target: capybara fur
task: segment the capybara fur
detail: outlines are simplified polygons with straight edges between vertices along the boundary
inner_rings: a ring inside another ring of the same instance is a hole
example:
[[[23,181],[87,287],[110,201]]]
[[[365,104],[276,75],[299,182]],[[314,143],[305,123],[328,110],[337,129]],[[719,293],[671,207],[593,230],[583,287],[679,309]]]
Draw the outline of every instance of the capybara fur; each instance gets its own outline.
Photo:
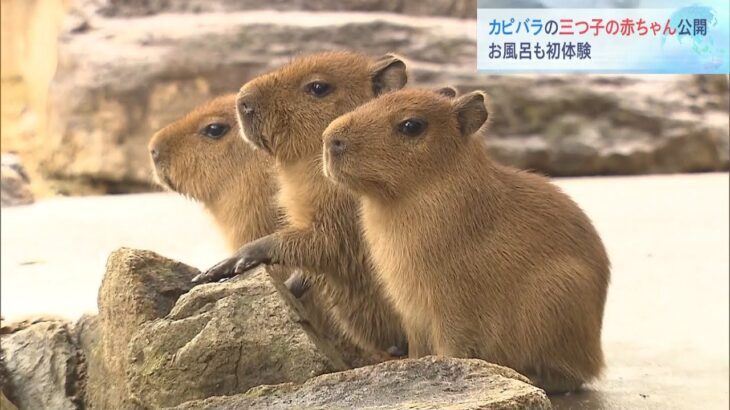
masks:
[[[601,343],[601,329],[609,277],[609,261],[601,240],[589,219],[568,196],[542,176],[500,165],[490,159],[481,139],[474,135],[488,119],[484,93],[474,92],[455,99],[432,91],[413,89],[389,93],[333,121],[324,133],[325,174],[338,186],[347,188],[360,197],[363,232],[378,272],[406,327],[411,358],[431,354],[482,359],[509,366],[531,377],[535,383],[552,393],[574,390],[599,375],[604,365]]]

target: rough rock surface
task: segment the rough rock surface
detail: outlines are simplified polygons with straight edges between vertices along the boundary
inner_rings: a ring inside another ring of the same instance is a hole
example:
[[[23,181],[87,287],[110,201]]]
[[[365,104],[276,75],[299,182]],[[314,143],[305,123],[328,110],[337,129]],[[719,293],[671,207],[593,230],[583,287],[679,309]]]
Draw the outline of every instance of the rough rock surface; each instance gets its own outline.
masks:
[[[237,90],[243,82],[262,72],[287,62],[293,56],[300,53],[350,47],[376,54],[396,51],[407,56],[417,56],[434,64],[444,63],[450,58],[460,62],[474,58],[473,23],[457,19],[407,17],[395,14],[332,13],[253,11],[249,12],[188,14],[164,14],[132,19],[107,19],[96,17],[89,20],[89,29],[81,32],[67,32],[60,37],[58,69],[50,91],[48,138],[43,164],[46,174],[53,178],[132,186],[150,182],[150,166],[146,145],[152,133],[214,95]],[[134,23],[135,31],[127,30]]]
[[[11,402],[21,409],[82,409],[84,368],[83,357],[74,344],[72,330],[67,323],[60,321],[43,321],[29,326],[10,334],[1,336],[4,373],[3,391]]]
[[[137,399],[148,407],[174,406],[185,401],[219,395],[229,395],[243,392],[256,385],[289,382],[302,382],[313,376],[346,368],[343,360],[332,361],[333,348],[305,331],[300,315],[283,300],[275,286],[279,286],[262,268],[245,277],[238,277],[226,282],[198,286],[180,298],[174,308],[165,318],[146,323],[134,336],[129,345],[128,384]]]
[[[107,363],[108,358],[103,355],[102,336],[99,315],[83,315],[74,326],[76,344],[84,356],[85,367],[84,392],[84,410],[104,410],[108,409],[131,410],[139,410],[144,408],[127,395],[126,380],[120,378],[118,374],[112,374]]]
[[[3,325],[1,329],[0,372],[3,408],[106,409],[138,410],[174,406],[190,401],[220,396],[197,404],[186,403],[184,408],[262,408],[266,406],[307,408],[339,406],[345,408],[381,405],[397,408],[414,404],[427,408],[515,408],[528,405],[542,409],[544,393],[526,384],[527,380],[513,371],[476,360],[438,359],[394,361],[322,377],[317,376],[349,368],[341,346],[320,335],[305,317],[308,309],[292,296],[277,277],[286,277],[283,272],[270,272],[263,268],[228,281],[190,288],[190,280],[199,271],[151,252],[122,248],[110,254],[99,294],[99,315],[85,315],[74,325],[53,318],[41,318]]]
[[[225,12],[262,9],[270,9],[286,11],[293,10],[334,11],[381,11],[414,15],[464,17],[476,18],[476,0],[352,0],[348,1],[338,0],[307,1],[291,0],[273,0],[266,2],[258,0],[177,0],[172,2],[139,0],[109,0],[98,12],[109,17],[150,15],[166,12],[190,12],[194,13],[213,12]],[[538,1],[526,1],[522,0],[521,3],[535,4],[540,5]]]
[[[730,92],[726,76],[690,76],[686,75],[628,76],[592,76],[489,77],[477,84],[462,83],[462,91],[483,87],[489,93],[494,114],[485,140],[494,157],[504,163],[559,176],[717,171],[730,168],[730,140],[728,116],[730,109]]]
[[[170,312],[178,298],[192,287],[190,281],[200,271],[187,265],[168,259],[149,251],[122,248],[109,255],[105,274],[99,292],[98,305],[101,345],[91,349],[100,349],[106,369],[97,366],[98,372],[107,375],[98,389],[92,388],[88,393],[92,402],[99,408],[108,408],[108,402],[116,405],[128,401],[129,395],[126,385],[127,359],[126,353],[129,342],[143,323],[165,316]],[[98,357],[99,352],[92,350],[90,354]]]
[[[9,409],[15,410],[15,407],[10,401],[7,397],[7,395],[12,395],[12,387],[10,383],[10,379],[5,363],[5,354],[1,344],[0,345],[0,400],[2,400],[0,408],[5,409],[6,406]]]
[[[178,410],[197,409],[292,409],[296,408],[319,409],[457,409],[551,409],[550,402],[543,391],[529,384],[526,378],[513,370],[475,359],[456,359],[430,356],[422,359],[404,359],[313,378],[302,384],[291,383],[256,387],[243,394],[226,397],[217,397],[185,403],[174,408]]]
[[[242,83],[261,72],[285,63],[296,54],[332,49],[350,48],[375,55],[397,51],[410,61],[412,83],[427,86],[454,85],[462,91],[483,88],[492,96],[492,124],[487,141],[495,156],[503,162],[556,175],[628,174],[652,172],[680,172],[728,169],[728,88],[726,76],[488,76],[475,73],[475,20],[440,17],[414,17],[391,13],[318,12],[302,11],[257,11],[156,14],[147,17],[105,18],[97,14],[87,17],[85,30],[67,31],[61,36],[58,70],[51,89],[49,138],[44,165],[47,174],[58,178],[135,186],[150,181],[146,143],[153,132],[209,97],[238,89]],[[214,2],[227,10],[226,2]],[[126,2],[131,5],[148,2]]]
[[[252,0],[192,0],[170,1],[129,0],[37,1],[11,0],[2,4],[22,13],[3,13],[3,59],[4,91],[10,82],[20,79],[27,89],[16,97],[3,97],[3,144],[21,152],[33,176],[34,191],[40,195],[47,191],[68,193],[129,192],[152,189],[146,144],[153,132],[212,96],[237,90],[243,82],[302,53],[347,48],[374,54],[396,52],[410,60],[412,82],[427,86],[456,85],[462,91],[484,88],[493,96],[492,125],[487,142],[497,160],[554,175],[628,174],[664,172],[687,172],[730,169],[727,114],[729,109],[727,76],[611,76],[607,75],[525,76],[490,76],[476,74],[474,0],[327,0],[320,2],[293,0],[256,1]],[[491,0],[493,6],[517,6],[517,0]],[[540,7],[541,0],[521,0],[518,5]]]
[[[16,154],[4,153],[0,156],[0,206],[4,207],[8,206],[23,205],[33,203],[34,198],[30,188],[30,180],[26,171]]]

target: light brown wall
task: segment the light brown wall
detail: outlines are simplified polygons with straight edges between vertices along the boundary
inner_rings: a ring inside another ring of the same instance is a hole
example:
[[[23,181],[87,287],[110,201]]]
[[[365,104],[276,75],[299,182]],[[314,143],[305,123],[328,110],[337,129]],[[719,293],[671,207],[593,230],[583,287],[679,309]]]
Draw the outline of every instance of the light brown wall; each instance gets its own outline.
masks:
[[[1,57],[0,78],[2,90],[1,146],[3,151],[17,151],[23,159],[32,177],[35,172],[37,146],[43,139],[48,88],[56,68],[58,38],[63,18],[70,6],[72,0],[1,0]]]

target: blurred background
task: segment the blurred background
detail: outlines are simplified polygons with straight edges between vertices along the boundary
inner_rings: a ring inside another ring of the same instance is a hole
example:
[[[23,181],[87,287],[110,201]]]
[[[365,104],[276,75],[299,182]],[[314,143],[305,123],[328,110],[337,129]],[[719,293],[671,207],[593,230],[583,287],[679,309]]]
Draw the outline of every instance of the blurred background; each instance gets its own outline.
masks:
[[[332,0],[318,1],[190,0],[168,1],[131,0],[2,0],[2,152],[17,152],[17,158],[3,157],[4,170],[13,162],[22,162],[30,182],[28,194],[39,198],[57,195],[113,194],[153,190],[146,144],[152,133],[210,97],[237,90],[244,81],[301,53],[348,47],[375,55],[394,51],[409,60],[412,85],[454,85],[462,92],[477,88],[486,90],[492,98],[492,126],[485,142],[499,161],[555,176],[611,175],[725,171],[730,169],[728,133],[728,76],[622,76],[590,75],[490,76],[475,74],[475,0]],[[498,6],[542,6],[541,1],[493,1]]]

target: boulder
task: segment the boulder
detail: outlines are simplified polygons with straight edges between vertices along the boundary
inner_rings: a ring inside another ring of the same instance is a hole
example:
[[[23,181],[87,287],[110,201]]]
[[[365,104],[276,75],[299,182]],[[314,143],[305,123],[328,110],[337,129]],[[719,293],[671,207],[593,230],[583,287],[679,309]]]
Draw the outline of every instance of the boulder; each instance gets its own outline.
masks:
[[[141,410],[145,408],[127,395],[126,380],[120,378],[118,374],[112,374],[107,363],[107,359],[103,354],[103,350],[100,320],[99,315],[84,315],[76,322],[74,329],[76,344],[84,357],[85,367],[84,398],[83,396],[84,410],[104,410],[108,409],[131,410]]]
[[[127,359],[127,347],[133,336],[144,323],[167,315],[173,307],[178,298],[192,287],[190,281],[199,271],[192,267],[163,257],[153,252],[122,248],[109,255],[98,298],[99,318],[81,322],[82,336],[81,340],[87,354],[93,358],[92,376],[101,373],[102,379],[93,379],[88,399],[95,408],[112,408],[129,401],[129,393],[126,385]],[[98,326],[99,331],[93,331]]]
[[[585,75],[494,76],[476,73],[476,41],[475,0],[327,0],[320,2],[277,0],[268,2],[225,0],[206,1],[90,0],[74,2],[67,14],[68,2],[54,0],[47,2],[8,1],[8,24],[3,24],[3,45],[8,37],[3,72],[18,73],[2,84],[21,78],[32,96],[3,123],[3,143],[21,152],[31,168],[35,192],[55,191],[74,194],[133,192],[153,189],[146,144],[152,133],[213,96],[237,90],[246,80],[286,62],[298,54],[334,49],[352,49],[376,55],[393,51],[409,59],[412,82],[429,87],[452,85],[464,92],[475,88],[486,89],[492,97],[491,125],[486,142],[498,161],[556,176],[712,171],[730,169],[727,115],[729,109],[727,76],[641,76]],[[515,6],[542,7],[542,0],[483,0],[493,7]],[[3,102],[3,107],[15,106],[20,97]]]
[[[76,325],[78,344],[86,357],[87,371],[85,402],[89,409],[121,408],[125,409],[176,404],[179,397],[189,399],[243,391],[257,384],[299,380],[313,374],[348,368],[354,363],[369,364],[376,360],[364,354],[334,332],[313,295],[303,297],[305,305],[294,299],[281,282],[291,272],[281,267],[269,267],[270,275],[262,270],[243,282],[235,280],[192,288],[191,280],[199,270],[148,251],[121,248],[110,255],[99,292],[99,316],[83,316]],[[228,363],[229,357],[242,351],[248,354],[235,363]]]
[[[179,13],[228,12],[247,10],[270,9],[282,11],[301,10],[324,11],[357,11],[364,12],[383,11],[410,15],[441,16],[472,18],[476,18],[476,0],[323,0],[314,2],[310,1],[288,0],[272,0],[264,3],[259,0],[177,0],[173,2],[168,2],[141,0],[109,0],[97,12],[108,17],[121,17],[140,16],[174,12]],[[540,4],[536,1],[522,1],[520,3]],[[492,0],[493,4],[500,1]]]
[[[643,76],[604,76],[589,76],[493,77],[478,84],[462,84],[461,90],[468,91],[475,88],[483,88],[489,93],[494,113],[484,139],[493,156],[501,162],[526,169],[532,169],[554,176],[604,175],[717,171],[730,169],[730,133],[727,118],[730,109],[728,84],[725,76],[691,76],[683,75]],[[709,81],[715,88],[705,85]]]
[[[75,345],[71,325],[62,321],[40,321],[9,334],[4,334],[0,337],[2,342],[3,394],[7,399],[20,409],[83,409],[83,381],[85,369],[83,356]]]
[[[151,181],[146,144],[153,132],[213,96],[233,91],[253,76],[282,64],[297,54],[334,49],[352,49],[376,55],[394,51],[409,60],[412,83],[428,87],[453,85],[463,92],[477,88],[484,89],[492,96],[491,125],[486,141],[495,157],[502,162],[557,176],[729,170],[728,87],[726,76],[641,76],[585,75],[495,76],[476,73],[476,21],[469,19],[406,16],[394,13],[360,12],[242,10],[225,1],[213,2],[193,13],[195,2],[129,2],[115,2],[117,10],[111,18],[93,12],[86,17],[84,30],[66,30],[60,38],[58,67],[50,92],[48,140],[44,145],[43,168],[47,176],[63,180],[92,181],[111,190],[135,190]],[[131,8],[159,7],[164,9],[130,12]],[[430,1],[417,4],[441,4],[450,9],[449,2]]]
[[[550,409],[551,405],[544,391],[532,386],[525,377],[512,370],[476,359],[459,359],[431,356],[426,358],[397,360],[347,371],[319,376],[301,384],[291,383],[256,387],[243,394],[188,402],[174,408],[178,410],[207,409],[224,410],[231,409],[297,409],[302,408],[383,409]]]
[[[145,323],[130,341],[127,372],[129,388],[141,403],[154,408],[172,406],[191,400],[219,395],[229,395],[244,392],[255,385],[287,382],[303,382],[311,377],[346,368],[345,363],[328,342],[308,332],[300,313],[301,307],[293,308],[294,300],[285,301],[280,295],[286,292],[281,282],[272,280],[263,268],[248,275],[234,278],[227,282],[201,285],[182,296],[167,317]]]
[[[6,395],[12,394],[12,387],[10,384],[10,378],[5,365],[5,355],[4,350],[0,344],[0,404],[0,408],[5,409],[6,407],[10,410],[17,410],[15,406],[9,400]]]
[[[154,132],[213,96],[233,91],[253,76],[287,62],[293,55],[330,49],[352,48],[378,55],[394,51],[435,64],[473,62],[475,48],[473,36],[474,23],[456,19],[416,18],[384,13],[363,14],[359,13],[247,11],[226,13],[180,14],[160,14],[141,18],[90,18],[88,30],[64,32],[60,37],[58,68],[50,89],[48,140],[44,147],[42,167],[47,177],[60,180],[93,181],[97,186],[106,184],[110,192],[125,184],[129,190],[151,181],[147,142]],[[127,30],[133,24],[136,30]]]
[[[9,335],[28,328],[33,325],[45,322],[64,322],[64,320],[60,317],[52,315],[39,315],[37,316],[32,316],[11,322],[6,321],[3,317],[0,317],[0,335]]]
[[[30,204],[34,202],[34,198],[30,188],[30,179],[18,156],[10,153],[3,153],[0,157],[0,207]]]

